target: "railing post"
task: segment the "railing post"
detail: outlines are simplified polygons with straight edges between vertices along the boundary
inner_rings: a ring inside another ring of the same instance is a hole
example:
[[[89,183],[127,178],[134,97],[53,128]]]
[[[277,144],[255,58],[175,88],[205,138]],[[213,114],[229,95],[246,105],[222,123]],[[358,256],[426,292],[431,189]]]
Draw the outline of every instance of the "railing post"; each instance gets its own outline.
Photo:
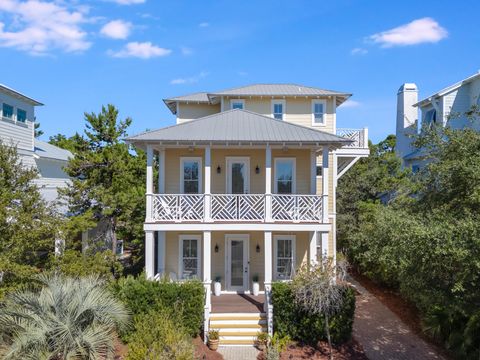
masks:
[[[363,130],[363,148],[368,148],[368,129],[366,126]]]
[[[322,165],[323,169],[322,174],[322,188],[323,202],[322,206],[323,216],[323,223],[328,223],[328,204],[329,182],[329,150],[328,146],[324,146],[322,152]]]
[[[152,199],[153,191],[153,149],[151,145],[148,145],[146,154],[147,156],[146,182],[146,222],[152,221],[152,215],[153,209],[152,205],[153,197]]]
[[[211,148],[209,144],[205,149],[205,163],[204,167],[205,177],[205,188],[204,195],[205,193],[204,202],[204,221],[209,222],[211,221]]]
[[[272,179],[271,168],[271,150],[270,145],[267,144],[266,148],[265,157],[265,214],[265,222],[272,222],[272,204],[271,183]]]

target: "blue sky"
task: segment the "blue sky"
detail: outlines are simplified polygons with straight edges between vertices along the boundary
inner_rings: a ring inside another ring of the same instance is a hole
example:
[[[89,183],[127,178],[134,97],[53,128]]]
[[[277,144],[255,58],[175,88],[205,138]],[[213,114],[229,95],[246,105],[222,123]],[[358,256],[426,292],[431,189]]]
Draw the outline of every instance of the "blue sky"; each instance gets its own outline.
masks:
[[[352,101],[347,106],[338,108],[337,127],[368,127],[371,138],[377,142],[395,130],[396,91],[403,82],[417,82],[421,98],[480,70],[480,32],[478,26],[479,1],[355,1],[351,0],[321,1],[161,1],[157,0],[51,1],[0,0],[0,82],[39,100],[46,105],[37,109],[37,118],[45,133],[44,138],[57,133],[71,134],[84,128],[83,112],[98,112],[102,104],[113,103],[119,108],[122,117],[133,117],[132,133],[174,124],[174,117],[162,102],[163,98],[199,91],[209,91],[255,83],[277,82],[296,83],[353,93]]]

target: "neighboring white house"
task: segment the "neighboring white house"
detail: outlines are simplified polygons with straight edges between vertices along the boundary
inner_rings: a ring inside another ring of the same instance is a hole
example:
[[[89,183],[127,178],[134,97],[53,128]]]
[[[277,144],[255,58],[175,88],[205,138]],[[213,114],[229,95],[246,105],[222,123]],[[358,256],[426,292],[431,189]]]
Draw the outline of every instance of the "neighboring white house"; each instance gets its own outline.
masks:
[[[206,289],[204,330],[221,327],[220,340],[222,344],[252,344],[257,331],[273,331],[273,310],[270,299],[272,281],[289,281],[302,264],[311,264],[326,256],[336,259],[336,181],[359,159],[369,155],[367,129],[337,129],[337,110],[352,94],[293,84],[255,84],[248,86],[213,92],[198,93],[165,99],[165,103],[178,120],[176,125],[143,133],[126,139],[129,143],[147,151],[146,217],[144,227],[146,235],[145,256],[146,273],[149,278],[166,275],[175,280],[197,278],[202,280]],[[222,288],[222,295],[211,299],[212,283],[217,278],[221,279],[214,286]],[[153,178],[153,164],[158,164],[158,180]],[[249,297],[259,289],[264,297]]]
[[[39,176],[34,182],[39,186],[42,197],[49,202],[54,202],[58,196],[57,189],[68,186],[70,179],[62,169],[67,163],[72,154],[68,151],[39,140],[34,137],[35,107],[43,104],[23,94],[4,85],[0,85],[0,139],[4,144],[16,146],[19,155],[23,164],[37,169]],[[60,207],[59,211],[65,212],[66,208]]]
[[[396,126],[397,146],[396,150],[397,154],[402,160],[404,166],[410,167],[416,172],[425,162],[425,151],[421,149],[415,149],[412,145],[412,135],[416,134],[423,126],[437,126],[448,127],[459,129],[470,127],[480,131],[480,123],[470,121],[464,114],[474,105],[480,106],[480,72],[477,73],[443,89],[427,97],[418,102],[418,90],[416,85],[412,83],[403,84],[400,88],[397,95],[397,115]]]

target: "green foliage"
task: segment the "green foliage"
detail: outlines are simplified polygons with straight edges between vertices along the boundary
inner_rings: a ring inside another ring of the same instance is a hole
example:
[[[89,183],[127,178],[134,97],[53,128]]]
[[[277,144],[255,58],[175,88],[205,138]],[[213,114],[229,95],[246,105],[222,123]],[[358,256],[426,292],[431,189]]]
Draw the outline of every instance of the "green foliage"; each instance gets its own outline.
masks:
[[[142,314],[136,316],[134,322],[134,332],[128,336],[127,340],[129,348],[126,360],[189,360],[194,358],[194,347],[186,329],[181,326],[181,319],[179,319],[169,311],[152,311]]]
[[[392,186],[390,192],[398,194],[386,204],[381,204],[373,195],[355,197],[348,203],[348,194],[363,193],[364,188],[378,187],[378,181],[368,178],[367,173],[373,171],[365,168],[354,168],[355,174],[346,174],[339,182],[339,195],[338,212],[346,214],[339,221],[339,241],[346,248],[349,259],[359,270],[376,281],[399,290],[401,294],[418,308],[423,319],[424,331],[442,343],[460,359],[478,359],[480,355],[480,323],[479,319],[480,293],[480,132],[469,129],[456,130],[435,128],[424,130],[415,141],[416,146],[423,146],[427,164],[419,174],[406,174],[410,179],[406,182],[402,172],[393,172],[392,185],[398,181],[408,185],[405,192],[397,191],[398,186]],[[373,167],[382,167],[381,161],[371,159],[363,161]],[[358,179],[369,182],[368,184],[358,184]],[[355,218],[355,222],[346,220]]]
[[[218,340],[219,338],[219,330],[211,329],[208,332],[208,339],[211,340]]]
[[[92,254],[88,252],[84,254],[78,251],[72,250],[67,250],[60,256],[50,255],[49,269],[59,272],[67,276],[75,277],[79,277],[96,274],[106,279],[111,279],[114,277],[118,277],[122,272],[121,264],[117,261],[115,256],[109,250],[102,252],[97,252]]]
[[[0,333],[6,346],[2,355],[4,359],[67,359],[74,358],[89,359],[108,358],[113,355],[116,330],[129,326],[129,315],[123,304],[114,298],[98,277],[70,278],[59,275],[42,275],[37,277],[38,285],[30,290],[15,291],[7,295],[0,307]]]
[[[315,344],[321,340],[327,340],[325,329],[325,321],[323,315],[311,315],[295,303],[293,287],[290,283],[276,282],[272,286],[272,302],[274,309],[274,328],[280,336],[289,336],[293,339],[307,343]],[[355,307],[355,295],[353,289],[349,288],[344,288],[342,292],[343,300],[343,306],[329,321],[329,327],[333,343],[339,344],[350,339],[352,330]]]
[[[204,292],[204,288],[201,282],[197,281],[187,281],[182,283],[163,281],[148,281],[143,274],[136,278],[129,276],[125,278],[120,278],[116,283],[112,284],[112,290],[121,301],[136,315],[145,314],[152,310],[162,311],[167,309],[175,313],[181,319],[181,323],[189,335],[194,337],[199,334],[203,321]]]
[[[54,240],[61,221],[54,208],[48,206],[42,199],[39,191],[33,181],[37,176],[37,172],[33,169],[22,166],[19,156],[15,147],[4,144],[0,141],[0,270],[2,277],[0,284],[0,298],[5,291],[16,288],[26,281],[28,277],[37,272],[39,267],[45,263],[47,253],[54,250]]]

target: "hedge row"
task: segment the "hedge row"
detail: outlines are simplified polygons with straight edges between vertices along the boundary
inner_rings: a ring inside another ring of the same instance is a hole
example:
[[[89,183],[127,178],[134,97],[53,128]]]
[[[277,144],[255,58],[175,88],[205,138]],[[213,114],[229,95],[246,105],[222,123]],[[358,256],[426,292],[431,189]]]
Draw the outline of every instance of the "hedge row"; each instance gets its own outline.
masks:
[[[273,322],[275,332],[278,332],[282,336],[289,335],[292,339],[315,345],[319,340],[326,340],[325,325],[325,321],[323,316],[313,316],[300,309],[295,303],[291,284],[280,282],[272,284],[272,301],[274,312]],[[352,288],[346,287],[344,293],[343,308],[330,321],[330,331],[333,343],[339,344],[349,340],[351,336],[355,309],[355,294]]]
[[[117,298],[124,302],[134,315],[142,315],[154,311],[170,311],[180,318],[184,324],[181,324],[192,338],[199,335],[203,322],[204,294],[204,288],[201,282],[197,281],[188,281],[183,283],[162,281],[149,281],[142,275],[136,278],[130,276],[120,279],[112,285],[112,289]]]

